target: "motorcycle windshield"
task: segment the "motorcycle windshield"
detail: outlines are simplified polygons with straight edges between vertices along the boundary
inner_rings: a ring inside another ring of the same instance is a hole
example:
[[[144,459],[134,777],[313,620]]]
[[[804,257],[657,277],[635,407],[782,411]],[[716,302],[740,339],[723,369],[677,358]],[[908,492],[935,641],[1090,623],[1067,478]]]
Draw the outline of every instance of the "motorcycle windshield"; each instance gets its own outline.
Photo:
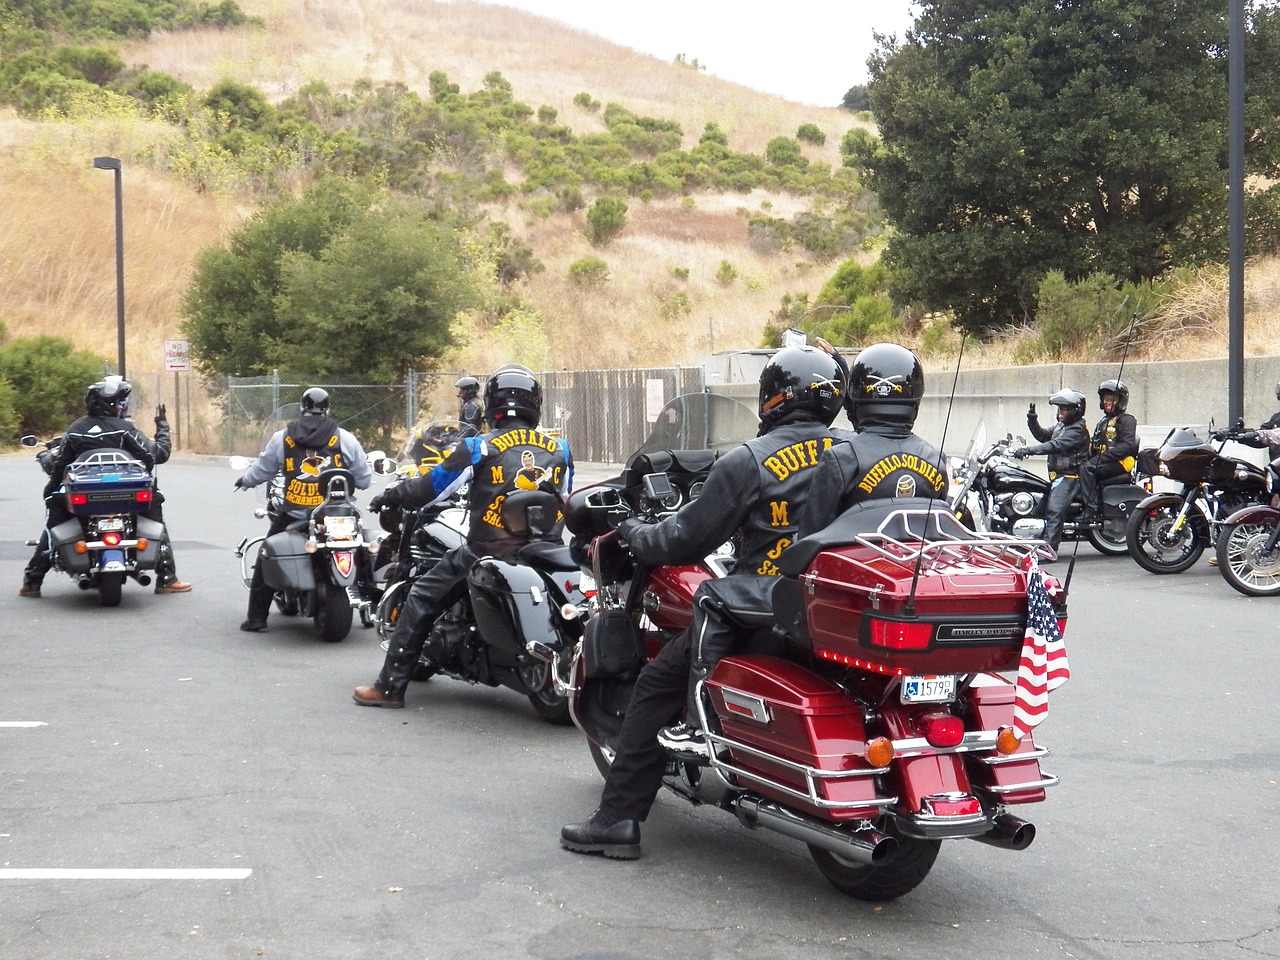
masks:
[[[662,450],[709,450],[722,454],[758,434],[759,420],[755,409],[733,398],[714,393],[699,393],[679,396],[667,403],[659,413],[646,440],[627,460],[628,466],[639,456]]]
[[[455,419],[432,419],[421,421],[410,431],[396,458],[398,465],[429,469],[439,463],[456,444],[464,438],[477,435],[478,431],[472,426]]]
[[[1161,459],[1167,461],[1174,459],[1181,454],[1194,450],[1214,452],[1211,444],[1197,436],[1190,428],[1180,427],[1172,430],[1161,446],[1158,454]]]

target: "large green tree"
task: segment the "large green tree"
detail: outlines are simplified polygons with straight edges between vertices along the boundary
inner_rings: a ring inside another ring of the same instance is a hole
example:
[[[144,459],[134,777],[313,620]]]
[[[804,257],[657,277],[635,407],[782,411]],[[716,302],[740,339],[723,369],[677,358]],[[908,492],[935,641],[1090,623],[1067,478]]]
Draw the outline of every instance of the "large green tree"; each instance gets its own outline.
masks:
[[[209,249],[199,258],[185,304],[184,328],[196,365],[206,373],[243,376],[288,373],[334,380],[350,378],[364,382],[393,383],[408,370],[436,360],[453,342],[449,327],[457,314],[475,303],[477,295],[465,263],[457,230],[430,217],[421,201],[355,182],[335,179],[321,182],[296,198],[282,198],[252,217],[224,248]]]
[[[1227,5],[1223,0],[921,0],[918,22],[900,43],[885,38],[870,63],[869,95],[881,138],[847,140],[846,162],[862,168],[895,230],[884,255],[895,272],[894,299],[952,311],[959,326],[978,334],[1034,318],[1036,292],[1046,271],[1059,270],[1071,281],[1101,272],[1131,283],[1155,278],[1174,265],[1223,256],[1226,221]],[[1256,40],[1253,47],[1270,61],[1250,63],[1251,76],[1270,77],[1275,58]],[[1259,109],[1255,123],[1274,126],[1275,112]]]

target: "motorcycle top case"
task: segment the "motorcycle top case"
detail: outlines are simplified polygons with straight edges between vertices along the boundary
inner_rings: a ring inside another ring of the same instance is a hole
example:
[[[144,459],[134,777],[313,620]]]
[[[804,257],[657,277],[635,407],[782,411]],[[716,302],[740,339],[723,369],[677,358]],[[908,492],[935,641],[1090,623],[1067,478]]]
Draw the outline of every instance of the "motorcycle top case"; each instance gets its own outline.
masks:
[[[275,590],[310,591],[315,589],[315,580],[311,554],[304,552],[308,536],[300,530],[285,530],[266,538],[262,546],[259,561],[262,565],[264,581]]]
[[[1000,545],[965,532],[958,539],[921,546],[907,531],[879,527],[877,533],[853,542],[839,527],[849,512],[824,532],[797,542],[782,558],[783,573],[773,593],[774,610],[781,626],[807,643],[815,657],[886,675],[963,674],[1017,668],[1025,635],[1027,574],[1018,565],[1021,553],[1004,554]],[[879,517],[890,517],[892,506],[875,508]]]
[[[876,816],[877,789],[873,772],[865,760],[866,734],[861,706],[840,687],[793,662],[770,656],[745,655],[725,657],[704,684],[717,714],[722,734],[730,743],[729,755],[737,780],[755,792],[797,808],[837,821]]]
[[[72,514],[79,516],[125,513],[143,513],[151,508],[154,489],[153,478],[142,463],[135,461],[118,461],[109,463],[73,463],[67,468],[64,479],[67,506]],[[78,502],[82,495],[85,502]]]

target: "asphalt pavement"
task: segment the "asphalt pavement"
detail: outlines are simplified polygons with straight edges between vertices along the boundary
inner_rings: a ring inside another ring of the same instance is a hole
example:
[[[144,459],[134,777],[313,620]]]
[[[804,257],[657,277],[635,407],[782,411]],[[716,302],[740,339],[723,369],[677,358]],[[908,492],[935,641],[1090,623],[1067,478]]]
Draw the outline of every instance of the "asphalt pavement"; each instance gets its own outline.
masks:
[[[252,517],[255,496],[231,489],[236,474],[217,458],[180,458],[159,470],[181,577],[196,584],[190,594],[161,596],[127,583],[120,608],[104,609],[63,576],[50,573],[39,601],[16,596],[39,519],[41,476],[30,453],[0,455],[0,957],[12,960],[67,958],[537,958],[643,960],[681,956],[712,958],[1160,958],[1166,960],[1279,956],[1280,750],[1270,735],[1280,727],[1280,601],[1238,596],[1204,560],[1185,574],[1159,577],[1081,544],[1073,575],[1067,643],[1073,679],[1055,692],[1037,738],[1052,749],[1044,767],[1062,779],[1046,802],[1019,811],[1038,826],[1037,842],[1020,854],[960,840],[945,843],[932,873],[913,894],[882,906],[849,899],[825,883],[800,842],[742,827],[729,816],[661,796],[643,830],[646,855],[633,863],[576,855],[558,848],[559,826],[592,812],[602,783],[579,732],[542,723],[518,694],[439,678],[411,686],[403,712],[357,707],[350,689],[374,679],[383,658],[373,631],[357,627],[341,644],[321,643],[306,623],[273,615],[268,633],[241,633],[247,597],[233,548],[267,524]]]

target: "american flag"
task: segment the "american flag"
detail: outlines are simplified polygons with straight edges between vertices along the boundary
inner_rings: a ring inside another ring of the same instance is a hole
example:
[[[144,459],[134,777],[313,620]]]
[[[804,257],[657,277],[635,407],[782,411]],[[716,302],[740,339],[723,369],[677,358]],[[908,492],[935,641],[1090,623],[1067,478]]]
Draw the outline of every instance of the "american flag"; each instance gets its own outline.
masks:
[[[1048,693],[1071,678],[1065,645],[1043,572],[1032,556],[1027,579],[1028,616],[1025,636],[1017,678],[1014,705],[1014,731],[1021,740],[1048,715]]]

